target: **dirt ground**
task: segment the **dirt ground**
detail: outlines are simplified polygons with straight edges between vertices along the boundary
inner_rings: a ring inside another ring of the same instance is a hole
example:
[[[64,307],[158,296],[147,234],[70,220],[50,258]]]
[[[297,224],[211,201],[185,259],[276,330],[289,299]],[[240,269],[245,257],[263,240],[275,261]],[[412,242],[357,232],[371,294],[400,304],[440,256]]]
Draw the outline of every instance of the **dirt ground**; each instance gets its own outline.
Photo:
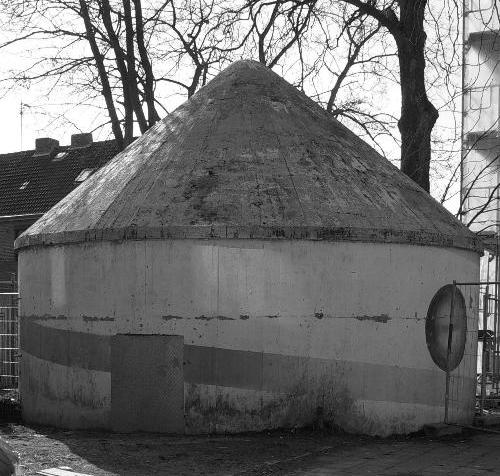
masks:
[[[330,434],[303,430],[224,436],[181,437],[146,434],[127,435],[99,432],[81,431],[64,431],[46,427],[31,427],[14,424],[0,425],[0,434],[20,455],[21,467],[25,475],[34,475],[39,470],[54,467],[66,466],[83,473],[98,476],[200,475],[252,475],[285,474],[300,461],[322,454],[391,441],[397,443],[406,440],[402,437],[387,440],[342,434]]]
[[[496,472],[500,459],[497,455],[500,444],[500,436],[471,432],[434,440],[417,433],[406,437],[374,438],[344,434],[302,430],[298,431],[282,431],[222,436],[179,437],[150,434],[129,435],[88,431],[64,431],[47,427],[32,427],[9,423],[0,425],[0,434],[19,454],[24,475],[33,475],[41,469],[65,466],[79,472],[97,476],[202,475],[237,475],[244,476],[307,474],[347,475],[384,474],[410,475],[459,474],[476,475],[475,470],[481,468],[480,474],[500,474],[500,469]],[[422,468],[415,472],[415,464],[430,464],[429,456],[435,464],[427,471]],[[482,468],[474,459],[478,455],[478,461],[487,464],[490,468]],[[485,451],[491,453],[491,458],[485,458]],[[449,467],[450,473],[443,471]]]

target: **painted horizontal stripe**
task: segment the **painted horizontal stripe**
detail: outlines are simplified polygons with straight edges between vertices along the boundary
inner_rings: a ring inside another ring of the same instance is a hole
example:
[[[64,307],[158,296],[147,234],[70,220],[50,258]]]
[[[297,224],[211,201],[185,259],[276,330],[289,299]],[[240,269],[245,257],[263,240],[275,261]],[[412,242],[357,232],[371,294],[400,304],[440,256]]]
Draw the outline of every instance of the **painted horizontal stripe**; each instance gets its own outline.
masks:
[[[440,371],[428,370],[352,361],[316,358],[268,353],[186,345],[184,349],[184,377],[186,383],[190,383],[250,389],[279,393],[287,393],[300,382],[303,387],[314,387],[319,390],[328,392],[328,387],[338,387],[334,390],[348,389],[350,398],[407,403],[442,405],[445,385],[445,374]],[[298,391],[306,392],[304,388]]]
[[[41,359],[69,367],[77,367],[90,370],[110,371],[110,336],[101,335],[58,329],[41,325],[31,317],[20,317],[20,332],[21,350]]]
[[[445,381],[445,374],[438,370],[419,369],[362,362],[316,358],[191,345],[184,345],[184,379],[186,383],[210,385],[284,393],[289,392],[299,384],[308,387],[300,391],[305,392],[313,388],[326,390],[332,387],[347,388],[351,398],[384,401],[438,405],[442,404]],[[100,371],[111,371],[110,352],[112,336],[106,336],[51,328],[37,323],[31,318],[21,318],[21,343],[22,351],[41,359],[62,365]]]

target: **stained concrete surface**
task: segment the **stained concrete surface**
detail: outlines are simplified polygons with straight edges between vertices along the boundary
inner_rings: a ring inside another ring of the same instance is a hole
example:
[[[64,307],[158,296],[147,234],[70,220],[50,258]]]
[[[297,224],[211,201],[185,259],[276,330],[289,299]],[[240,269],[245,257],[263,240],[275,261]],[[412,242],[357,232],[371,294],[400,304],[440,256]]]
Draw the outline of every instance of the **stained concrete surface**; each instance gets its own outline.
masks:
[[[424,476],[438,475],[471,476],[489,474],[500,475],[500,458],[497,451],[500,446],[500,434],[469,433],[434,440],[420,435],[407,437],[375,438],[307,431],[271,432],[210,437],[204,436],[177,437],[148,434],[125,435],[101,432],[78,431],[65,431],[44,427],[29,427],[18,425],[0,426],[0,435],[21,455],[21,466],[25,476],[33,475],[41,469],[58,466],[69,466],[74,470],[95,476],[206,475],[237,475],[241,476],[274,475],[361,475]]]
[[[311,425],[318,407],[322,407],[326,418],[347,430],[381,436],[411,432],[442,418],[445,386],[444,374],[431,359],[426,341],[425,325],[428,306],[439,287],[454,280],[477,281],[480,272],[476,253],[464,250],[399,244],[293,241],[236,240],[154,240],[84,244],[31,249],[20,255],[22,372],[21,388],[24,417],[27,422],[73,428],[108,428],[111,399],[110,339],[116,334],[161,334],[184,336],[185,425],[187,433],[234,432]],[[454,403],[452,411],[455,420],[471,424],[476,371],[477,292],[465,296],[470,307],[465,357],[454,373]]]

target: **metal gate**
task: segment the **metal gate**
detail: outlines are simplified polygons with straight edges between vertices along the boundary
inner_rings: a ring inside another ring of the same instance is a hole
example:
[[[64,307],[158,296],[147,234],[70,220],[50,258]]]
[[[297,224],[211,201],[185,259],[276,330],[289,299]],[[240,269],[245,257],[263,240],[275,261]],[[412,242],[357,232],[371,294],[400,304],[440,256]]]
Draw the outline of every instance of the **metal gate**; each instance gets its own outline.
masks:
[[[467,414],[482,415],[492,411],[499,406],[499,386],[500,380],[499,353],[500,339],[498,335],[499,326],[498,317],[498,301],[496,297],[500,282],[493,281],[487,282],[452,282],[453,289],[460,293],[453,292],[449,309],[448,330],[447,363],[445,373],[445,400],[444,423],[462,423],[467,420]],[[454,327],[454,318],[457,314],[455,296],[463,297],[466,314],[466,334],[464,351],[460,365],[454,369],[450,365],[450,361],[452,346],[457,336]],[[464,403],[468,403],[470,407],[464,411]],[[476,376],[475,381],[471,381],[470,375]]]
[[[477,414],[482,415],[489,413],[496,413],[500,416],[500,368],[499,364],[500,346],[500,340],[499,336],[500,324],[498,317],[499,312],[498,293],[500,282],[496,281],[482,284],[481,291],[481,303],[479,319],[478,342],[478,346],[477,389],[476,393],[477,401]]]
[[[15,280],[10,281],[0,281],[0,286],[2,290],[0,293],[0,391],[18,390],[19,368],[19,335],[18,304],[19,298],[16,285]]]

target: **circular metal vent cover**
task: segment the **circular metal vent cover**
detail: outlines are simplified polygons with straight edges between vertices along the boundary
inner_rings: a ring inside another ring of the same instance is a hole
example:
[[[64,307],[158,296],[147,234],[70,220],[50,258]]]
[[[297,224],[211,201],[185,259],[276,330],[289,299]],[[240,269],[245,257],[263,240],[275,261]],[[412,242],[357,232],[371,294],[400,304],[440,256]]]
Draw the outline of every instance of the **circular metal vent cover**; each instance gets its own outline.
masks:
[[[467,327],[467,322],[465,300],[460,290],[452,285],[446,285],[437,291],[432,300],[428,310],[425,329],[427,345],[431,356],[433,360],[440,369],[453,371],[459,365],[464,355]],[[455,288],[452,320],[451,350],[448,366],[447,359],[451,303],[452,294]]]

